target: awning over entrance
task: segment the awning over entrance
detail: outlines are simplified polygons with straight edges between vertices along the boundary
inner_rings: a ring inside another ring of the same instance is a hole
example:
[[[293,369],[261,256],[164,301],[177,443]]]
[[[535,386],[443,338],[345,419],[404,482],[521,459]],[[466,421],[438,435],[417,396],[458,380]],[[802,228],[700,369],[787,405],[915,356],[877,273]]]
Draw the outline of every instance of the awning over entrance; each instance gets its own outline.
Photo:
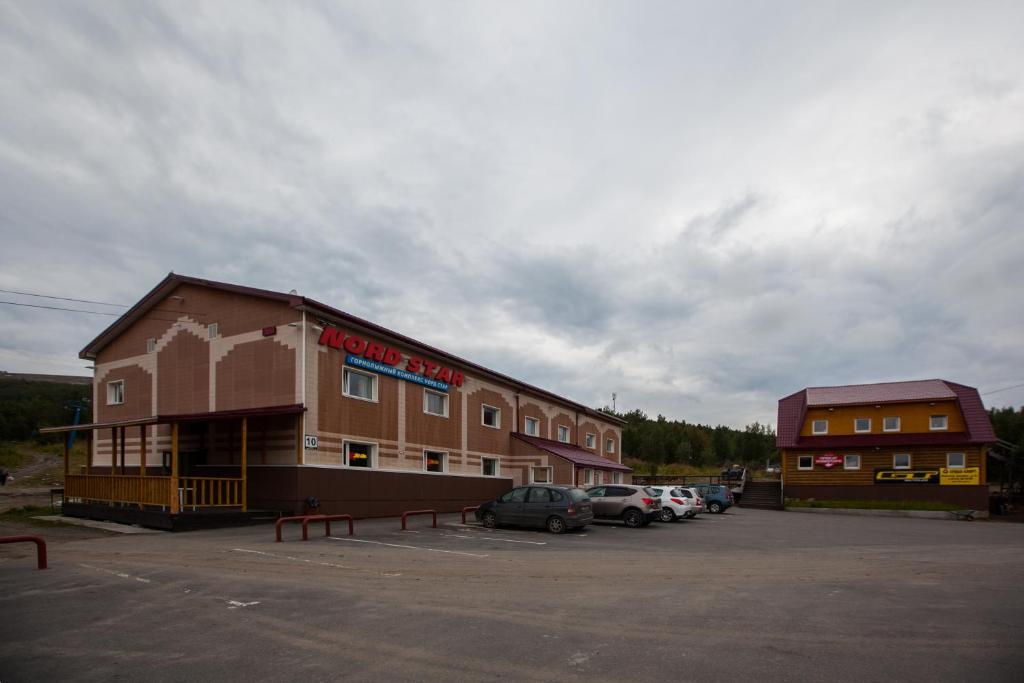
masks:
[[[601,457],[592,452],[571,444],[520,434],[512,434],[512,437],[524,442],[539,449],[560,457],[578,466],[605,470],[625,472],[632,472],[632,468]]]

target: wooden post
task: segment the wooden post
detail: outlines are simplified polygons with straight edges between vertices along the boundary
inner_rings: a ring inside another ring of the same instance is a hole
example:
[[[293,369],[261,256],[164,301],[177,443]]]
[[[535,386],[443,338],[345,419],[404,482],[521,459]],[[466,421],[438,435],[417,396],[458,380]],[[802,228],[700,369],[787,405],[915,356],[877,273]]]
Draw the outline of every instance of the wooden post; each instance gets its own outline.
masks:
[[[111,470],[110,474],[113,475],[117,473],[117,453],[118,447],[117,428],[112,426],[111,431]]]
[[[145,477],[146,475],[147,459],[147,429],[145,423],[140,426],[140,476]]]
[[[241,490],[241,508],[242,512],[247,512],[247,418],[243,417],[241,421]]]
[[[171,453],[172,457],[171,465],[170,492],[171,496],[170,505],[170,514],[178,514],[179,510],[178,461],[179,437],[179,424],[175,421],[172,425],[171,443],[172,449]]]

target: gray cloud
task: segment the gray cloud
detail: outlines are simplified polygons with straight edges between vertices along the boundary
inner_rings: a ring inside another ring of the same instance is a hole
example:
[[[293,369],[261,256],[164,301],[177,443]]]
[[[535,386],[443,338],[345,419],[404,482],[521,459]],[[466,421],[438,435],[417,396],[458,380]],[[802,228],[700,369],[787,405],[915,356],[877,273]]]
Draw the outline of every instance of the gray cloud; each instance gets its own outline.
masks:
[[[582,402],[600,406],[618,392],[619,406],[711,423],[774,422],[775,400],[803,386],[938,376],[990,389],[1024,381],[1022,286],[1018,273],[1024,252],[1024,91],[1021,87],[1020,5],[931,3],[863,6],[839,3],[681,5],[677,3],[524,3],[231,5],[27,3],[0,5],[0,168],[0,287],[131,304],[169,270],[305,294]],[[0,369],[75,372],[77,351],[110,321],[103,317],[0,306]],[[994,395],[998,403],[1024,404],[1024,390]]]

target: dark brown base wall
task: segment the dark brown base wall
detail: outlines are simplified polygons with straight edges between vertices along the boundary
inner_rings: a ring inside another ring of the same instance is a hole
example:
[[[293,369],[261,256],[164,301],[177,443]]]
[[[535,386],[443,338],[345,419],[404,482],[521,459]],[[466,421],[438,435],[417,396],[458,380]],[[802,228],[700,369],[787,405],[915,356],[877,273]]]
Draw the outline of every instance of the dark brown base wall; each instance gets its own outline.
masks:
[[[475,506],[498,497],[513,488],[511,479],[418,474],[409,473],[302,467],[262,467],[250,469],[248,475],[248,501],[251,508],[280,510],[288,514],[305,514],[305,499],[315,497],[320,501],[319,514],[350,514],[358,518],[396,516],[408,510],[431,509],[441,512],[459,512],[463,507]]]
[[[916,501],[939,502],[960,506],[966,509],[988,510],[988,487],[984,485],[974,486],[952,486],[901,484],[857,486],[792,485],[786,484],[784,488],[784,497],[803,500],[812,498],[816,500],[845,500]]]

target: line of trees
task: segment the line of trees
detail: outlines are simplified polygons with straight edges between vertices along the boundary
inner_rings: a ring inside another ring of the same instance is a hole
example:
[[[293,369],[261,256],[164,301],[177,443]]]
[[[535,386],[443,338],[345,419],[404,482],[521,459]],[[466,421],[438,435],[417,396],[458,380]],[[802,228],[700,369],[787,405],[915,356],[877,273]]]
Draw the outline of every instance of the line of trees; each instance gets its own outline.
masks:
[[[0,441],[23,441],[38,437],[38,428],[70,424],[73,420],[74,411],[65,407],[69,401],[88,399],[91,392],[89,385],[2,378],[0,382]],[[91,422],[91,410],[87,406],[80,418],[80,423]]]

